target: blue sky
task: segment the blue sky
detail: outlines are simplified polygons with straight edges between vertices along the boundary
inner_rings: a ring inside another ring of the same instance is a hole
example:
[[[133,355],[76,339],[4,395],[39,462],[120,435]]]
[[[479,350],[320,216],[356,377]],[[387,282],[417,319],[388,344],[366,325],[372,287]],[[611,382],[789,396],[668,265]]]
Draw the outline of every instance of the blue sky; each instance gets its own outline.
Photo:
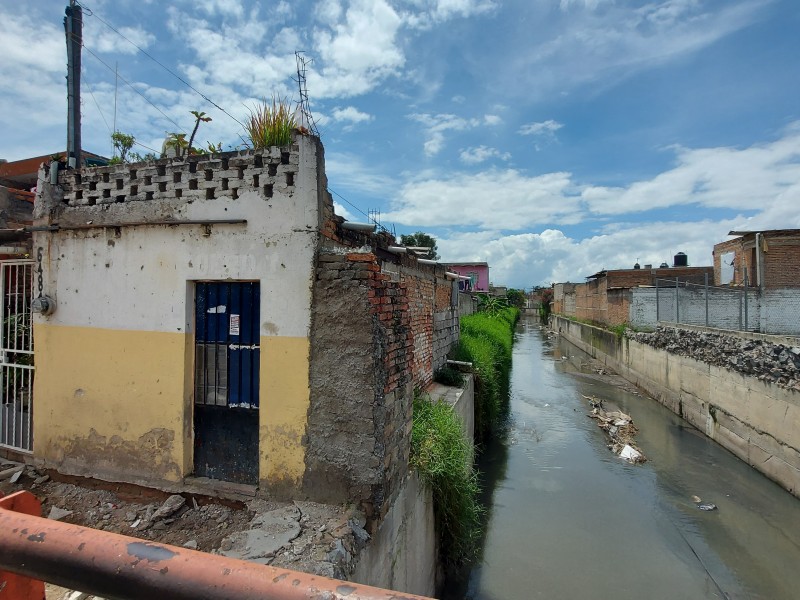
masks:
[[[239,146],[241,127],[105,25],[105,21],[240,120],[256,100],[277,95],[297,100],[294,50],[303,50],[312,61],[307,86],[326,152],[328,178],[341,214],[352,220],[367,220],[359,211],[379,210],[382,224],[401,233],[423,230],[437,236],[442,260],[490,262],[493,283],[519,287],[582,279],[602,268],[628,268],[635,262],[660,264],[683,250],[693,265],[711,264],[711,248],[733,229],[800,228],[800,3],[795,0],[312,0],[255,2],[245,0],[133,1],[86,0],[82,104],[84,148],[110,155],[110,131],[114,123],[114,64],[131,87],[119,81],[115,126],[151,148],[160,148],[166,132],[192,129],[191,110],[205,110],[214,120],[202,126],[197,139]],[[61,19],[66,2],[0,0],[4,30],[0,38],[0,157],[11,160],[52,152],[65,147],[65,46]]]

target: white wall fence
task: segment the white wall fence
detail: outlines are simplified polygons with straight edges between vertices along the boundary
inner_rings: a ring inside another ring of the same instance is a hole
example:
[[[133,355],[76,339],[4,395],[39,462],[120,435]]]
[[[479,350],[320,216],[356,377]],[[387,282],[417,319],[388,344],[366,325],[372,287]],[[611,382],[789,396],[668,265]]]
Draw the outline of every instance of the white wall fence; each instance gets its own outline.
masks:
[[[629,310],[629,323],[636,328],[653,328],[660,322],[670,322],[733,330],[754,331],[771,334],[800,335],[800,289],[771,290],[763,292],[756,288],[703,286],[680,281],[660,279],[656,287],[643,287],[633,288]]]

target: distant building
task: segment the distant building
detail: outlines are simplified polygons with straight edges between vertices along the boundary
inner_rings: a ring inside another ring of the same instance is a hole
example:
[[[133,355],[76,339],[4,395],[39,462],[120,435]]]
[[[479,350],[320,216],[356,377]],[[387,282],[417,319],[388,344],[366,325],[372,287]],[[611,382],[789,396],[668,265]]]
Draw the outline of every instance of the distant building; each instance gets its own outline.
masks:
[[[460,280],[458,288],[462,291],[488,292],[490,288],[489,279],[489,265],[485,262],[448,262],[443,264],[447,269],[460,275],[469,278]]]
[[[800,287],[800,229],[748,231],[730,231],[729,235],[738,236],[733,239],[714,245],[714,285],[725,285],[742,286],[746,282],[748,286],[760,288],[764,290]]]

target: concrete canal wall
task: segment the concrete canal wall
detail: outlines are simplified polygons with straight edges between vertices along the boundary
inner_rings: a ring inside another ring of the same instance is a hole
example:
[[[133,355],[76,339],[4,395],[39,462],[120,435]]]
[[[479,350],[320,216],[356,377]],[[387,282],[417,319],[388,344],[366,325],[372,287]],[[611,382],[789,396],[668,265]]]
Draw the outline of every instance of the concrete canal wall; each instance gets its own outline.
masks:
[[[569,341],[653,397],[737,456],[796,496],[800,496],[800,392],[777,384],[644,344],[626,337],[618,338],[613,332],[553,315],[550,326]]]

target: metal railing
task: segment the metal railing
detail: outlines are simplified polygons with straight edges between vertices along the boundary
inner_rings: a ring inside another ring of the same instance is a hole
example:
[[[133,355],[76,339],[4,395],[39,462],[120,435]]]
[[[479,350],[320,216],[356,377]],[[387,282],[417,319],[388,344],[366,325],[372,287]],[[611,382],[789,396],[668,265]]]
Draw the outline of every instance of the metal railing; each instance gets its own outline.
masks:
[[[259,564],[143,540],[39,517],[42,505],[30,492],[22,491],[0,499],[0,570],[0,597],[10,600],[43,600],[44,594],[43,581],[110,599],[147,600],[166,598],[173,600],[303,600],[318,599],[336,600],[425,600],[424,597]]]

